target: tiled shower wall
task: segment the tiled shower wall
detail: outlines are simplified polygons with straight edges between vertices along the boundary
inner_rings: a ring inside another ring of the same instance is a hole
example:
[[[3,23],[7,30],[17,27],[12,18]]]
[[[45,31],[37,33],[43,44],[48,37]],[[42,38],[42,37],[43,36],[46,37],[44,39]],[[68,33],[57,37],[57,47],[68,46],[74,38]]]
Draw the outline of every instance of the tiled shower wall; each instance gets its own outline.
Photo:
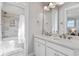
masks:
[[[3,10],[1,16],[2,20],[1,18],[2,28],[2,36],[3,38],[10,37],[17,37],[18,33],[18,23],[19,19],[17,15],[13,15],[7,12],[6,13],[8,14],[3,14],[6,12],[4,11],[3,13]]]
[[[18,35],[18,27],[19,17],[22,13],[23,15],[23,10],[19,7],[17,7],[15,3],[14,5],[11,3],[7,3],[9,2],[5,3],[5,1],[2,6],[2,10],[1,13],[2,11],[1,15],[2,29],[2,37],[17,37]]]

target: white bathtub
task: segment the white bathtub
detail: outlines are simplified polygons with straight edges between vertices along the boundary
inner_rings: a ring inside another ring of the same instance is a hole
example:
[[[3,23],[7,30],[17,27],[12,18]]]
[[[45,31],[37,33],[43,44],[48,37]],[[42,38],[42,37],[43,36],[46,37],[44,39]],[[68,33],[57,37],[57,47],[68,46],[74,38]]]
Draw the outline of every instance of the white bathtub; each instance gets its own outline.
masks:
[[[18,55],[16,56],[22,55],[23,57],[24,53],[24,50],[22,46],[23,46],[21,42],[21,44],[16,43],[16,38],[6,38],[1,42],[0,43],[0,56],[4,55],[5,56],[9,56],[13,55],[11,56],[15,55],[13,56]],[[7,39],[8,39],[8,40],[7,41]]]

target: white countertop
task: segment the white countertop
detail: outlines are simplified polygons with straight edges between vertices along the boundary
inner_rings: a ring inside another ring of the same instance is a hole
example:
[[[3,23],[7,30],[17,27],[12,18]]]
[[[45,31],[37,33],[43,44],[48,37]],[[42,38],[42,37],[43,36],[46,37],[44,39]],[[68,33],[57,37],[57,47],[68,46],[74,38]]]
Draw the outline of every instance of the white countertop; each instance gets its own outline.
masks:
[[[48,36],[43,35],[39,34],[40,35],[37,34],[33,36],[39,38],[40,38],[44,40],[46,40],[53,43],[66,47],[73,50],[79,50],[79,39],[70,39],[72,40],[67,39],[63,39],[58,37]]]

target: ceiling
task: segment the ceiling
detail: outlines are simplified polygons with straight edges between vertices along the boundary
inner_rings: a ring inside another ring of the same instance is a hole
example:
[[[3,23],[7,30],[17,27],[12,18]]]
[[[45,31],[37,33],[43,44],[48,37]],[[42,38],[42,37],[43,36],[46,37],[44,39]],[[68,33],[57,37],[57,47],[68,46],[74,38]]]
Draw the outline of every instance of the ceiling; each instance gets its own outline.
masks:
[[[47,6],[49,3],[50,2],[41,2],[43,6]]]

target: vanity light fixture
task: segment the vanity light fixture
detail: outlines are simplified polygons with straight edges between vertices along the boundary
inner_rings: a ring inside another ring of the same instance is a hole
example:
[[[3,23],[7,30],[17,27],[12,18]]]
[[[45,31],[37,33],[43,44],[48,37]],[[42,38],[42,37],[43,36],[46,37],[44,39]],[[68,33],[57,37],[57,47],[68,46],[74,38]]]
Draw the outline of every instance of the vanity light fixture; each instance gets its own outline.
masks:
[[[59,6],[64,4],[64,2],[51,2],[47,5],[49,6],[44,6],[44,10],[46,11],[50,11],[49,10],[54,8],[58,5]]]
[[[51,2],[49,4],[49,8],[55,8],[55,4]]]
[[[44,6],[44,10],[47,11],[49,11],[50,10],[48,6]]]
[[[76,31],[76,28],[72,28],[71,31],[74,32]]]

